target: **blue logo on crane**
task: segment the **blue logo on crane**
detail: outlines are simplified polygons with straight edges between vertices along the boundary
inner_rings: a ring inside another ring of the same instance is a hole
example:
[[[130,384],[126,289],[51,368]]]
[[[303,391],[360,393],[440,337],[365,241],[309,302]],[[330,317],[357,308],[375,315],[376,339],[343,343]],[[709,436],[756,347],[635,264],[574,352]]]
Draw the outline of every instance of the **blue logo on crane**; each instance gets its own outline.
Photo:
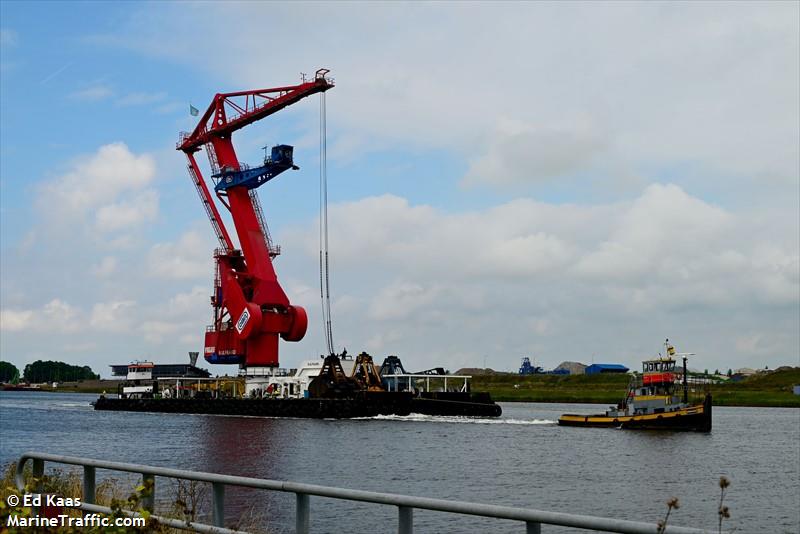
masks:
[[[249,311],[245,308],[241,315],[236,324],[236,329],[239,334],[241,334],[250,318]]]

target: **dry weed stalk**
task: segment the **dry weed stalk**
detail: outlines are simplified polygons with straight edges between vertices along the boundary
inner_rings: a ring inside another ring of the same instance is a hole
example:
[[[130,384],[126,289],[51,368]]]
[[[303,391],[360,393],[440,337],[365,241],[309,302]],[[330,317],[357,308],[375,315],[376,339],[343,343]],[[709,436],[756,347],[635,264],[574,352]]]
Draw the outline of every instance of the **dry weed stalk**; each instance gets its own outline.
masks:
[[[667,510],[664,518],[658,521],[658,527],[657,534],[664,534],[666,530],[667,525],[670,514],[673,509],[680,509],[680,504],[678,498],[672,496],[667,502]]]
[[[718,532],[721,533],[722,531],[722,524],[725,519],[730,519],[729,507],[724,505],[724,498],[726,489],[730,486],[730,481],[725,476],[721,476],[719,482],[720,492],[720,496],[718,508]]]

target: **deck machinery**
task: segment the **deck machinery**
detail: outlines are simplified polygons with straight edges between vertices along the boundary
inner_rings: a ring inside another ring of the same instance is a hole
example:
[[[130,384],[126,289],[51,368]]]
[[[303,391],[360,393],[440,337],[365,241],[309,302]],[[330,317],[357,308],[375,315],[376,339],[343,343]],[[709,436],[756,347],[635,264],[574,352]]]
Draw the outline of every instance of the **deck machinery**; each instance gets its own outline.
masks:
[[[239,364],[249,376],[267,375],[279,365],[279,338],[289,341],[299,341],[304,337],[308,324],[307,312],[301,307],[292,304],[278,281],[272,260],[280,253],[280,248],[272,243],[258,197],[255,190],[288,169],[298,169],[293,160],[293,146],[276,145],[261,166],[251,167],[239,162],[232,141],[233,132],[269,116],[309,96],[326,91],[335,86],[326,69],[319,69],[311,80],[303,79],[300,85],[217,94],[191,133],[183,132],[176,147],[187,156],[189,173],[201,199],[219,243],[214,255],[216,272],[211,302],[213,309],[213,324],[208,327],[205,335],[204,356],[209,363]],[[214,194],[222,205],[229,210],[241,248],[234,246],[195,158],[195,153],[205,148],[215,185]]]

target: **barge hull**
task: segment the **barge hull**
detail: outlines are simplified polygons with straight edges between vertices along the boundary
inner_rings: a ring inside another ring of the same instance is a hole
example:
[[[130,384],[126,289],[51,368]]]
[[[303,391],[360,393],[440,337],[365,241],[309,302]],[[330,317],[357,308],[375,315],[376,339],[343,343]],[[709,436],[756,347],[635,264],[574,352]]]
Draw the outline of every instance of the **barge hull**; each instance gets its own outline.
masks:
[[[340,419],[392,415],[405,416],[414,413],[445,416],[498,417],[502,412],[500,405],[492,404],[414,398],[410,393],[400,392],[396,393],[381,393],[358,398],[282,399],[150,399],[116,399],[101,397],[94,403],[94,410],[170,413],[203,414],[328,419]]]

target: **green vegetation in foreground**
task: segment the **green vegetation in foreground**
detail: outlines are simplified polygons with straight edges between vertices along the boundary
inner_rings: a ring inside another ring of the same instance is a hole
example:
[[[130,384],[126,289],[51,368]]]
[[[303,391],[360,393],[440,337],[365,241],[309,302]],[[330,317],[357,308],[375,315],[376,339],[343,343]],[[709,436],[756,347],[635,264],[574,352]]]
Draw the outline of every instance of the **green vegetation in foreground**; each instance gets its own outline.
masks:
[[[501,375],[475,375],[472,380],[472,391],[488,391],[496,401],[542,402],[570,402],[615,404],[623,400],[630,378],[628,374],[570,375],[533,375],[523,376],[511,374]],[[714,399],[714,405],[723,406],[751,406],[800,407],[800,396],[794,395],[792,389],[794,384],[800,384],[800,367],[764,374],[756,375],[736,383],[729,383],[710,386],[710,391]]]
[[[24,493],[45,493],[67,498],[80,498],[82,493],[82,473],[78,470],[47,469],[44,478],[34,479],[32,475],[31,462],[27,462],[25,470],[26,488],[21,492],[15,487],[16,464],[12,463],[0,475],[0,532],[12,534],[55,532],[73,534],[176,534],[186,532],[159,523],[151,513],[143,508],[144,498],[152,495],[153,485],[145,483],[138,486],[128,478],[98,478],[95,504],[112,508],[111,518],[124,517],[124,511],[136,511],[148,520],[145,527],[106,527],[98,526],[32,527],[12,526],[7,528],[10,516],[16,516],[18,522],[33,515],[33,510],[20,504],[13,506],[8,503],[8,496],[13,495],[21,498]],[[180,480],[173,484],[164,484],[159,491],[162,495],[156,502],[155,515],[187,522],[210,522],[210,485],[200,482]],[[272,534],[277,531],[270,526],[270,511],[268,507],[254,506],[241,513],[237,520],[228,521],[227,527],[257,534]],[[67,508],[63,513],[72,517],[81,517],[81,511]]]

